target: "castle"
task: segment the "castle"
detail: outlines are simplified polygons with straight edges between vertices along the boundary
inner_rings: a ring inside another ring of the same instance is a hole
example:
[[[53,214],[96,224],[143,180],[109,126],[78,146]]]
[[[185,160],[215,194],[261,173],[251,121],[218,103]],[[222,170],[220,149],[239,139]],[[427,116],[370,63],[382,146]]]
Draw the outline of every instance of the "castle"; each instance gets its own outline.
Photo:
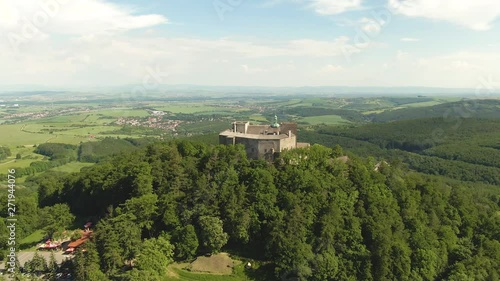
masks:
[[[219,144],[229,145],[244,144],[248,158],[255,159],[273,160],[279,153],[285,150],[292,149],[299,147],[306,147],[310,145],[306,143],[297,143],[297,123],[278,123],[276,115],[275,118],[275,122],[270,125],[252,125],[247,121],[238,121],[232,123],[232,128],[222,132],[219,135]]]

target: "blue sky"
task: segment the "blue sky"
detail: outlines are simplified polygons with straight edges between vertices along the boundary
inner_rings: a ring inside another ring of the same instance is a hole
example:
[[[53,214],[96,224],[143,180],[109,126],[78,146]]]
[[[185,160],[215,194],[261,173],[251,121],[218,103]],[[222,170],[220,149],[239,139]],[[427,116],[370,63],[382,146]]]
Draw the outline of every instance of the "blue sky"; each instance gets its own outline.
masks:
[[[0,75],[0,85],[33,84],[56,87],[103,86],[145,83],[249,86],[406,86],[476,88],[486,80],[495,87],[500,87],[495,81],[500,81],[500,1],[494,0],[196,0],[137,0],[117,1],[95,0],[0,0]]]

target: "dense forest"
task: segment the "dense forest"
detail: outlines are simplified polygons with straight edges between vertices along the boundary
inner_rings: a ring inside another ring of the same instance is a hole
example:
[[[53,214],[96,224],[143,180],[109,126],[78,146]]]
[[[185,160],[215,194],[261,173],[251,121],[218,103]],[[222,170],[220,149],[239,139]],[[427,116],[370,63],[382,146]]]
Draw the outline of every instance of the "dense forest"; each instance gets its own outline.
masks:
[[[500,122],[495,119],[483,119],[471,118],[447,120],[442,118],[424,118],[426,119],[405,120],[382,124],[369,124],[357,127],[344,128],[336,127],[321,127],[314,131],[301,131],[299,137],[301,141],[317,143],[332,147],[338,144],[354,154],[367,157],[372,156],[382,159],[398,160],[407,164],[409,168],[428,174],[444,176],[465,181],[478,182],[495,185],[500,185],[499,147],[500,133]]]
[[[165,280],[165,266],[174,261],[190,260],[196,255],[224,251],[263,261],[266,265],[259,269],[269,274],[268,280],[457,280],[498,280],[500,276],[500,192],[495,189],[481,193],[464,185],[412,172],[399,162],[382,163],[377,170],[375,158],[361,158],[351,155],[346,163],[337,159],[345,154],[339,146],[328,148],[320,145],[283,152],[273,163],[248,159],[242,146],[212,146],[186,141],[156,143],[105,160],[76,174],[46,173],[27,182],[28,187],[38,192],[23,203],[24,209],[19,211],[19,218],[32,221],[18,225],[42,226],[52,235],[76,219],[96,222],[95,234],[84,252],[78,252],[71,265],[77,280],[94,281],[117,280]],[[7,233],[0,232],[3,240]]]
[[[387,122],[403,120],[408,120],[424,118],[444,118],[451,122],[457,119],[470,118],[470,117],[486,119],[500,119],[500,100],[486,99],[482,100],[478,99],[465,99],[458,102],[446,103],[433,106],[425,107],[405,108],[385,111],[381,113],[370,114],[369,116],[373,122]]]

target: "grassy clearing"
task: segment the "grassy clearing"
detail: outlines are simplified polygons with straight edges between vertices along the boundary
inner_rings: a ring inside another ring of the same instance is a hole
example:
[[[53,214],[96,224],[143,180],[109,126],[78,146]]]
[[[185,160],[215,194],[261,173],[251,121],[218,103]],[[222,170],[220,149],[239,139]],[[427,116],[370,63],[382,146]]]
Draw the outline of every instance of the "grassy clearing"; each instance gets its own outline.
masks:
[[[362,112],[363,115],[376,114],[382,113],[388,109],[381,109],[379,110],[374,110]]]
[[[69,173],[78,172],[83,168],[86,167],[94,165],[91,163],[73,162],[57,167],[51,169],[52,171],[65,172]]]
[[[231,257],[226,253],[222,253],[209,257],[198,257],[193,263],[176,263],[169,265],[167,277],[165,280],[171,280],[214,281],[266,281],[275,280],[271,273],[272,273],[272,269],[267,265],[260,262],[250,261],[252,264],[252,269],[246,269],[245,266],[246,261],[244,262],[240,259]],[[203,271],[201,272],[196,272],[196,270]]]
[[[145,110],[140,109],[120,108],[115,108],[113,109],[99,110],[98,113],[104,116],[117,117],[145,117],[150,116],[149,112]]]
[[[425,102],[413,103],[403,105],[403,107],[408,107],[406,108],[415,107],[424,107],[438,105],[443,103],[444,102],[436,101],[429,101]]]
[[[42,134],[35,134],[22,131],[21,129],[25,125],[19,124],[14,125],[0,125],[0,134],[2,137],[1,144],[11,146],[28,145],[32,145],[46,142],[54,136]]]
[[[84,122],[84,120],[87,116],[89,114],[70,114],[72,115],[67,115],[50,117],[41,119],[37,121],[35,123],[44,124],[48,123],[59,124],[61,123],[72,124]]]
[[[258,121],[267,122],[268,120],[261,114],[254,114],[249,117],[249,119],[252,121]]]
[[[222,121],[201,121],[203,122],[199,122],[188,124],[183,124],[178,127],[177,131],[181,132],[202,133],[210,133],[217,132],[217,133],[230,128],[231,126],[230,122]]]
[[[185,264],[173,264],[168,267],[168,271],[167,276],[164,280],[181,281],[266,281],[277,280],[272,274],[270,268],[266,268],[266,266],[259,266],[255,262],[252,269],[245,269],[244,263],[240,263],[240,264],[234,267],[232,274],[228,275],[221,275],[191,272],[184,269],[187,265]]]
[[[155,108],[156,110],[167,111],[174,113],[194,114],[195,113],[219,111],[229,111],[229,109],[224,107],[217,107],[208,105],[198,104],[192,103],[194,104],[172,104],[164,106],[156,107]]]
[[[45,232],[42,230],[37,230],[28,236],[24,238],[19,242],[20,244],[20,249],[23,250],[36,250],[36,246],[45,236]]]
[[[104,114],[97,113],[95,114],[90,114],[85,121],[86,124],[95,125],[102,125],[111,123],[117,120],[117,118],[115,117],[109,117],[102,115]]]
[[[58,132],[57,134],[65,135],[84,136],[91,134],[92,135],[97,135],[102,133],[103,132],[111,131],[116,130],[121,128],[121,126],[94,126],[90,127],[85,127],[81,128],[75,127],[77,128],[72,128],[66,131]]]
[[[322,116],[314,116],[302,118],[300,121],[306,122],[312,125],[323,124],[333,125],[350,124],[351,122],[342,118],[341,116],[335,115],[324,115]]]
[[[173,269],[174,275],[169,277],[164,280],[178,280],[182,281],[186,280],[193,281],[247,281],[252,280],[247,277],[243,272],[231,275],[218,275],[204,274],[194,273],[183,270],[177,269]]]
[[[42,161],[43,156],[41,156],[36,157],[35,155],[34,159],[14,159],[10,158],[6,159],[7,161],[4,160],[0,165],[3,165],[8,167],[9,168],[14,168],[16,169],[29,167],[32,162],[38,161]]]

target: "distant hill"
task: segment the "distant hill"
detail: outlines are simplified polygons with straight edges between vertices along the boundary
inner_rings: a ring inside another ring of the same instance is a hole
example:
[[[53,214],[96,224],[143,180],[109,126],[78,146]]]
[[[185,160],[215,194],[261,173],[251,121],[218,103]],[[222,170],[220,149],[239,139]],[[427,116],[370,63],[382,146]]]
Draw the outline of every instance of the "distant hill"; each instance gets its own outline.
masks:
[[[202,96],[218,96],[221,94],[254,94],[299,95],[331,95],[358,96],[367,96],[382,95],[386,96],[403,95],[421,95],[434,96],[453,95],[473,97],[476,89],[458,88],[418,87],[360,87],[338,86],[315,86],[293,87],[242,86],[223,86],[201,85],[161,84],[153,91],[148,91],[148,95],[155,95],[168,93],[187,94]],[[73,91],[79,92],[114,93],[130,93],[135,87],[143,87],[143,84],[127,84],[129,85],[87,86],[64,86],[28,85],[3,85],[0,89],[0,96],[8,94],[27,92]],[[500,95],[500,91],[494,94]]]
[[[342,146],[347,150],[362,156],[373,156],[383,159],[397,159],[406,163],[411,169],[433,175],[440,175],[465,181],[480,182],[496,185],[500,185],[500,141],[500,122],[495,119],[482,119],[472,118],[447,120],[441,117],[439,118],[432,118],[396,121],[388,123],[378,123],[349,128],[329,127],[323,127],[314,132],[302,131],[299,140],[314,143],[318,143],[332,147],[338,144]],[[486,117],[485,111],[479,111]]]
[[[466,99],[462,101],[442,104],[426,107],[407,108],[392,110],[388,110],[381,113],[368,115],[373,122],[388,122],[402,120],[407,120],[425,118],[435,118],[433,117],[443,118],[448,120],[455,120],[459,118],[468,118],[472,117],[477,118],[500,119],[500,100],[470,100]]]

